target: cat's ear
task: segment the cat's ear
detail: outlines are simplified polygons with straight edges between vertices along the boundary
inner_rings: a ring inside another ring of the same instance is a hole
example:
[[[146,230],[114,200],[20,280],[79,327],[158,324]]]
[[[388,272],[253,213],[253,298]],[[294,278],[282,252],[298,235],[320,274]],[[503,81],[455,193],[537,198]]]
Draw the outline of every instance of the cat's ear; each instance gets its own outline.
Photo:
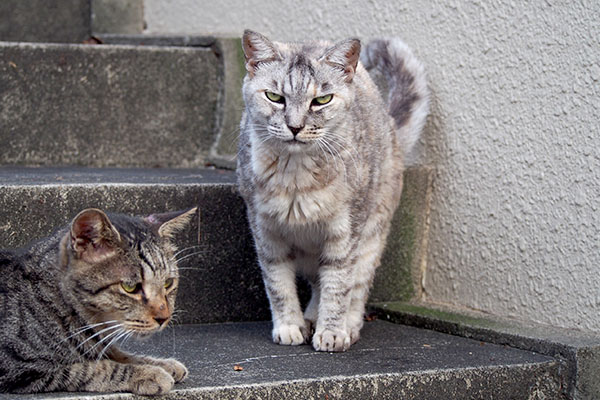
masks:
[[[243,35],[242,42],[243,51],[245,56],[245,63],[246,69],[251,77],[254,76],[255,71],[258,69],[260,63],[282,60],[282,58],[275,46],[269,39],[259,33],[249,30],[245,30]]]
[[[89,208],[82,211],[75,217],[71,224],[70,234],[71,246],[76,255],[76,257],[90,263],[99,262],[114,255],[117,251],[121,238],[119,233],[110,221],[107,215],[102,210]]]
[[[348,39],[335,44],[326,50],[324,54],[320,59],[329,65],[342,70],[346,78],[346,82],[351,82],[354,76],[360,56],[361,44],[359,39]]]
[[[153,214],[143,219],[155,230],[155,232],[161,237],[168,238],[172,238],[174,234],[187,226],[194,215],[198,213],[198,208],[196,207],[189,210],[158,214]]]

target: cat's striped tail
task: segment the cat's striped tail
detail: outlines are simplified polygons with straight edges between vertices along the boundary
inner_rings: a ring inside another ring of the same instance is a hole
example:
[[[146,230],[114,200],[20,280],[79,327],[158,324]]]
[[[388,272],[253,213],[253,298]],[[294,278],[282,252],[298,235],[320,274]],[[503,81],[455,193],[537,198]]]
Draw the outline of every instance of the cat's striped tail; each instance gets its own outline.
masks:
[[[388,103],[389,113],[395,121],[398,134],[403,146],[405,155],[409,154],[419,138],[429,112],[429,92],[424,68],[420,61],[416,58],[409,47],[399,39],[395,38],[373,40],[362,50],[361,61],[367,70],[374,68],[382,73],[387,82],[388,90]]]

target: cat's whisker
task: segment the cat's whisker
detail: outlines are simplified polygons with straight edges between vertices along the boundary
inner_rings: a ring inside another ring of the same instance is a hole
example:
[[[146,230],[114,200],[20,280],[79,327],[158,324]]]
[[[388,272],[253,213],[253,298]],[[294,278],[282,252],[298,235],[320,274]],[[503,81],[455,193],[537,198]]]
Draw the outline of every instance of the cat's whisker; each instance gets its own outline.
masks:
[[[322,153],[324,154],[326,159],[326,163],[328,163],[328,160],[329,158],[326,151],[321,143],[321,138],[318,138],[315,142],[319,148],[321,152]],[[329,169],[327,169],[327,179],[326,177],[327,183],[329,180]]]
[[[172,352],[173,356],[175,356],[176,346],[176,340],[175,329],[173,324],[170,324],[170,328],[172,333]]]
[[[339,171],[337,160],[339,158],[341,162],[343,169],[344,177],[344,181],[347,183],[348,176],[346,166],[344,161],[339,152],[337,149],[325,140],[322,141],[323,144],[328,150],[332,156],[335,161],[335,167],[336,171]]]
[[[116,335],[120,334],[124,329],[121,325],[123,324],[119,325],[118,329],[108,334],[103,338],[96,343],[89,349],[85,352],[84,352],[82,356],[84,356],[92,352],[99,346],[103,343]]]
[[[322,138],[318,138],[316,142],[318,146],[322,149],[322,151],[326,158],[326,163],[329,164],[329,158],[328,154],[331,155],[331,158],[334,162],[336,170],[337,170],[337,161],[334,154],[333,154],[329,148],[329,147],[324,141]],[[327,181],[329,181],[330,173],[330,168],[326,168],[327,170]]]
[[[206,251],[201,251],[199,252],[195,252],[184,256],[180,258],[175,260],[175,263],[178,263],[190,257],[196,256],[197,255],[206,253]],[[181,270],[184,268],[178,268]]]
[[[331,131],[327,131],[327,135],[333,142],[337,143],[344,149],[349,152],[349,156],[360,155],[354,144],[345,137],[340,134],[341,133]]]
[[[178,318],[181,314],[185,314],[189,312],[186,310],[179,309],[172,312],[172,318]]]
[[[112,330],[116,328],[121,328],[122,326],[122,324],[117,324],[103,329],[97,332],[93,335],[91,336],[81,343],[76,347],[77,349],[83,346],[84,344],[100,335],[108,331]],[[114,333],[113,331],[111,334]],[[96,346],[98,344],[97,342]]]
[[[135,334],[135,331],[128,331],[127,335],[125,335],[121,342],[120,346],[124,346],[129,339]]]
[[[340,147],[342,151],[345,151],[348,156],[353,163],[355,169],[355,173],[358,174],[358,167],[356,159],[353,154],[359,155],[356,149],[352,144],[347,142],[342,136],[336,133],[331,132],[327,132],[326,136],[330,141],[330,145],[336,144]],[[340,158],[344,159],[341,154],[340,153]],[[351,146],[351,150],[347,149]]]
[[[198,245],[194,245],[196,246],[190,246],[186,248],[180,250],[173,254],[173,256],[168,260],[171,261],[172,261],[176,259],[178,255],[189,250],[196,249],[203,247],[204,246]]]
[[[100,361],[108,349],[121,338],[128,334],[128,330],[122,329],[119,334],[112,338],[110,342],[106,345],[104,347],[97,357],[97,361]]]
[[[89,324],[79,328],[75,331],[73,332],[67,337],[62,340],[61,343],[66,341],[90,329],[100,326],[112,323],[115,323],[119,321],[115,320],[110,320],[112,321],[107,321],[93,324]]]

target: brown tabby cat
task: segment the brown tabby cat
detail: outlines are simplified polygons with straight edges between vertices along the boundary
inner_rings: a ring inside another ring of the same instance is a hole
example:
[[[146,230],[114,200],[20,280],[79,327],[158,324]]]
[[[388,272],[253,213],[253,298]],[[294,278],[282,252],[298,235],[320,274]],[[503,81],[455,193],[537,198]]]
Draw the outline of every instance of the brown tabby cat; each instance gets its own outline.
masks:
[[[115,214],[108,215],[97,209],[86,209],[77,215],[70,225],[20,251],[0,251],[0,325],[0,392],[24,393],[63,391],[127,391],[147,395],[165,393],[187,376],[185,365],[173,359],[159,359],[128,354],[117,348],[116,343],[131,336],[147,336],[164,328],[171,319],[178,283],[178,271],[174,255],[175,247],[171,242],[172,234],[186,225],[197,210],[137,218]]]

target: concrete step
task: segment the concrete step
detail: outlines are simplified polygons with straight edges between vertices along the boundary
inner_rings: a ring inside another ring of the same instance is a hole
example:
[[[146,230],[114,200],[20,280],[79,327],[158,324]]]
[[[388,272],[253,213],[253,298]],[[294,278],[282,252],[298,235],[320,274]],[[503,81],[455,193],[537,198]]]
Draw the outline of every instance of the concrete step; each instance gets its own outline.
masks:
[[[600,398],[600,382],[598,378],[600,371],[600,333],[568,329],[512,319],[503,318],[471,310],[457,309],[437,304],[413,302],[399,302],[371,303],[370,311],[382,319],[398,323],[498,344],[511,346],[549,356],[559,361],[562,365],[563,387],[565,398],[580,400],[596,400]]]
[[[49,234],[58,226],[66,225],[82,208],[95,207],[110,211],[140,215],[191,208],[198,205],[200,209],[200,221],[196,221],[175,239],[180,249],[190,248],[180,256],[185,257],[179,264],[182,276],[177,307],[183,311],[178,318],[180,323],[195,323],[268,319],[269,311],[246,218],[244,203],[236,191],[235,174],[231,171],[208,169],[185,169],[43,168],[2,167],[0,171],[0,248],[15,248]]]
[[[38,0],[1,0],[0,5],[0,41],[47,42],[70,42],[77,43],[89,38],[91,30],[90,19],[91,7],[90,0],[62,0],[58,1]]]
[[[147,341],[127,344],[131,350],[161,357],[174,357],[185,363],[190,372],[189,378],[161,399],[309,399],[497,399],[561,399],[561,372],[559,363],[552,358],[535,353],[381,321],[366,322],[361,340],[346,353],[317,353],[308,345],[295,347],[274,345],[270,339],[270,322],[176,326]],[[21,396],[1,395],[0,399],[123,399],[135,397],[128,394],[78,394],[50,394]]]
[[[0,42],[0,142],[2,146],[0,165],[68,165],[138,167],[200,167],[205,165],[221,124],[223,57],[218,54],[213,40],[211,44],[181,47],[169,46],[93,45]]]
[[[176,238],[179,248],[188,248],[179,264],[183,278],[177,305],[185,312],[180,315],[180,323],[204,323],[234,321],[266,320],[270,314],[247,220],[243,201],[237,192],[235,172],[213,169],[171,169],[44,167],[33,168],[9,166],[0,168],[0,248],[20,247],[33,240],[47,235],[60,226],[65,225],[81,210],[88,207],[95,207],[108,211],[140,215],[189,208],[198,205],[201,220]],[[394,218],[394,224],[382,264],[378,271],[371,297],[372,301],[406,300],[411,297],[424,252],[422,239],[427,215],[431,170],[410,169],[405,172],[405,187],[401,205]]]

